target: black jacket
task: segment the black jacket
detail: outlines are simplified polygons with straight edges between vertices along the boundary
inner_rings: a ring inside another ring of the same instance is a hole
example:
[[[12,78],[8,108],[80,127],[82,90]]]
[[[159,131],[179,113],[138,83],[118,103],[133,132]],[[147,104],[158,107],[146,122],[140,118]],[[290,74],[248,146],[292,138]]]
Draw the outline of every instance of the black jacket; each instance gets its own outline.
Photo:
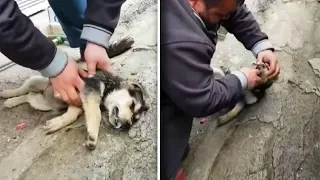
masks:
[[[215,80],[213,76],[213,72],[210,66],[210,62],[214,52],[217,41],[217,30],[221,24],[241,42],[248,50],[252,50],[255,55],[261,50],[271,48],[267,35],[261,32],[258,24],[249,10],[243,4],[232,14],[228,20],[222,21],[216,24],[205,25],[201,19],[194,13],[187,0],[160,0],[161,17],[160,36],[160,51],[161,55],[160,62],[160,156],[161,160],[160,164],[161,179],[167,179],[174,174],[179,167],[182,156],[188,142],[192,125],[192,121],[194,117],[204,117],[212,114],[226,107],[236,103],[247,83],[244,74],[237,72],[226,76],[220,80]]]
[[[64,68],[67,62],[67,58],[66,54],[58,50],[54,44],[49,40],[37,29],[35,27],[29,18],[22,14],[18,7],[17,3],[13,0],[0,0],[0,52],[2,53],[15,63],[25,67],[40,71],[45,76],[50,77],[58,75]],[[85,19],[83,31],[81,37],[83,39],[104,46],[106,46],[118,22],[121,7],[125,0],[89,0],[85,14]]]

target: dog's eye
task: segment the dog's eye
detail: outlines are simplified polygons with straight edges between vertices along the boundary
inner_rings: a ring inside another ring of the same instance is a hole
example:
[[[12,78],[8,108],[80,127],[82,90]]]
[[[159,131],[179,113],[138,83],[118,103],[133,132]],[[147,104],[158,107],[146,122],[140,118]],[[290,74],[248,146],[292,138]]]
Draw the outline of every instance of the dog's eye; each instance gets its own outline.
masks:
[[[140,116],[135,115],[134,114],[131,118],[132,123],[136,123],[138,121],[139,117]]]
[[[135,104],[133,100],[132,101],[132,102],[130,106],[130,109],[133,111],[135,107]]]
[[[113,109],[113,113],[117,118],[119,113],[119,108],[118,107],[114,107]]]

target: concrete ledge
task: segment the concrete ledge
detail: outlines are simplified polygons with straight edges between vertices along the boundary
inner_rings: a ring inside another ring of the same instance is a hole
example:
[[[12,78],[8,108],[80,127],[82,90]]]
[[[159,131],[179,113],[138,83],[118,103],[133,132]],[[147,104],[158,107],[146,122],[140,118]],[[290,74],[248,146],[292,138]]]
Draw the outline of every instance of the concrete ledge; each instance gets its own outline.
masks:
[[[209,121],[214,121],[210,126],[207,131],[206,135],[202,143],[198,147],[194,153],[192,158],[194,159],[186,169],[186,179],[191,180],[208,180],[209,176],[216,157],[217,157],[220,151],[223,147],[225,143],[228,138],[233,132],[235,130],[236,124],[235,125],[236,120],[217,128],[217,120],[213,119],[208,120]]]

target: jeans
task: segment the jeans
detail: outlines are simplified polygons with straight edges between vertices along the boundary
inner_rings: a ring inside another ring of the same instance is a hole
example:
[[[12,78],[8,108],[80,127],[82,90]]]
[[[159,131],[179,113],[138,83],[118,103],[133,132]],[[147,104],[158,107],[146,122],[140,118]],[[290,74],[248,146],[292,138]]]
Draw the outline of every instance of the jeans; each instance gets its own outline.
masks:
[[[80,40],[80,38],[82,31],[84,20],[84,16],[85,10],[87,6],[87,0],[49,0],[49,3],[51,7],[56,15],[58,20],[61,25],[63,30],[67,37],[70,47],[75,48],[80,47],[80,51],[82,54],[85,47],[86,43],[86,42],[82,40]]]

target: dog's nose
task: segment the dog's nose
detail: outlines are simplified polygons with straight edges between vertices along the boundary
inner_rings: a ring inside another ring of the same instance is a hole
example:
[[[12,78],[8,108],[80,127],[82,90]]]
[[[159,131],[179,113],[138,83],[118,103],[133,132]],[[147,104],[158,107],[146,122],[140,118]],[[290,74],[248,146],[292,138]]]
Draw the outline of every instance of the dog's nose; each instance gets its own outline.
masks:
[[[126,123],[122,125],[121,129],[124,130],[128,130],[129,129],[131,125],[128,123]]]

